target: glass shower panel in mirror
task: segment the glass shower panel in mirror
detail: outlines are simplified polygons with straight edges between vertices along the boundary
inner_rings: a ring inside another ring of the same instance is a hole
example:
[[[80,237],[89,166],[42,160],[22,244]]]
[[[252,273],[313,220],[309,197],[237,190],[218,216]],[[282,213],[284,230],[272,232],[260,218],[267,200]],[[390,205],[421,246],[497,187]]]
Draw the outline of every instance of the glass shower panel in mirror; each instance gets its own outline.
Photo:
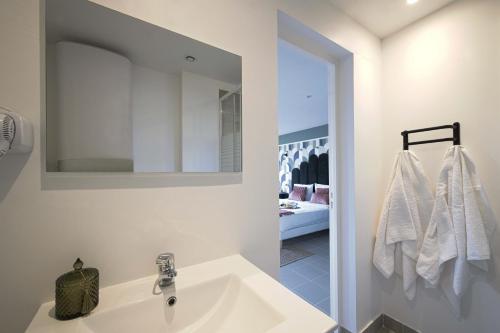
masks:
[[[241,84],[242,61],[240,56],[195,40],[158,26],[137,19],[86,0],[45,0],[46,109],[46,171],[54,172],[241,172],[241,129],[242,125]]]
[[[236,90],[238,91],[225,93],[220,99],[220,152],[220,164],[222,172],[233,171],[237,172],[241,170],[241,89]]]

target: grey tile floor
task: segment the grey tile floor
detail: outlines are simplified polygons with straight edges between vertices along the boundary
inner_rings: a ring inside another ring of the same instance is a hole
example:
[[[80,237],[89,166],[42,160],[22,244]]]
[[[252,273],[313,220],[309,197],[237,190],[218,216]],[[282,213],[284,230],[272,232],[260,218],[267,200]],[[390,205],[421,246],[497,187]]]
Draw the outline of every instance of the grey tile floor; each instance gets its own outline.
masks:
[[[280,282],[293,292],[326,314],[330,316],[330,291],[329,280],[330,276],[329,245],[329,232],[327,230],[283,241],[283,245],[294,245],[313,253],[313,255],[287,265],[280,268]]]
[[[379,329],[377,333],[393,333],[395,332],[387,328],[383,327]]]

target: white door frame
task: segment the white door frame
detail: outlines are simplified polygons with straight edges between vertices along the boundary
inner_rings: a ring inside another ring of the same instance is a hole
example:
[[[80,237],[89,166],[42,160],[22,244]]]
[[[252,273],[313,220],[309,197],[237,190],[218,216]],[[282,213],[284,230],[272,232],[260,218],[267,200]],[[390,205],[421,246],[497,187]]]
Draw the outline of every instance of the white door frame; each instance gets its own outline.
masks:
[[[356,268],[355,247],[356,241],[354,217],[354,129],[353,80],[354,82],[353,63],[354,59],[352,53],[293,18],[278,10],[278,37],[297,46],[301,49],[318,57],[331,64],[329,72],[329,100],[328,104],[329,138],[329,176],[331,205],[330,206],[330,283],[331,317],[344,327],[352,329],[356,327],[357,313],[356,308]]]
[[[337,137],[336,122],[337,96],[335,92],[337,84],[336,65],[335,63],[328,62],[328,118],[329,168],[329,183],[330,187],[329,196],[330,201],[329,222],[329,227],[330,275],[330,316],[333,318],[339,318],[339,266],[338,257],[339,255],[338,218],[337,206],[336,201],[339,197],[338,193],[337,174]]]

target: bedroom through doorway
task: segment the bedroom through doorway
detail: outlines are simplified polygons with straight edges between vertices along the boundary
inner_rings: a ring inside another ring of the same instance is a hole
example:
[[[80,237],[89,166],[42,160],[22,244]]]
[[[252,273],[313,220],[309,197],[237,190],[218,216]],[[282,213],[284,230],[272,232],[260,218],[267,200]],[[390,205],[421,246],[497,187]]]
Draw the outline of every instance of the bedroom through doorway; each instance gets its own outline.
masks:
[[[279,279],[284,286],[329,316],[333,315],[331,309],[330,268],[330,216],[332,209],[330,183],[330,165],[331,161],[330,150],[334,143],[330,139],[329,130],[332,126],[330,112],[333,107],[335,79],[335,65],[315,55],[284,39],[278,39],[279,127],[279,164],[280,264]]]

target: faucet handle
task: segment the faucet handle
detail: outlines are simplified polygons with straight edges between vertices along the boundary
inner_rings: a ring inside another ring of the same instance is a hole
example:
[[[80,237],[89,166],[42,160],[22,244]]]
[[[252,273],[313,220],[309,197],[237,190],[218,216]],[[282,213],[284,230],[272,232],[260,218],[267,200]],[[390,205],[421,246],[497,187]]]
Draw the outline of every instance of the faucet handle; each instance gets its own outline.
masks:
[[[159,265],[164,265],[172,267],[176,266],[175,265],[175,261],[174,254],[172,253],[161,253],[163,254],[159,254],[156,260],[156,264]]]
[[[156,262],[160,276],[165,276],[171,279],[172,279],[177,276],[177,272],[175,269],[175,265],[174,254],[172,253],[164,253],[157,256]]]

